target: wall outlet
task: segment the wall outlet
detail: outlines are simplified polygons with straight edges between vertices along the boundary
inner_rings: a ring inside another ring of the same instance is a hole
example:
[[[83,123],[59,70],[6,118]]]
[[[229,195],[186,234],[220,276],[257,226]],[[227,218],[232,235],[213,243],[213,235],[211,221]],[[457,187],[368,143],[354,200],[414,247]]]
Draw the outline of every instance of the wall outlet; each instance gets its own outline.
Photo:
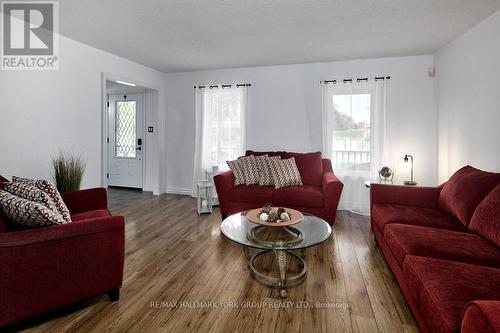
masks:
[[[153,126],[148,126],[148,130],[147,128],[148,132],[149,133],[153,133],[154,131]]]

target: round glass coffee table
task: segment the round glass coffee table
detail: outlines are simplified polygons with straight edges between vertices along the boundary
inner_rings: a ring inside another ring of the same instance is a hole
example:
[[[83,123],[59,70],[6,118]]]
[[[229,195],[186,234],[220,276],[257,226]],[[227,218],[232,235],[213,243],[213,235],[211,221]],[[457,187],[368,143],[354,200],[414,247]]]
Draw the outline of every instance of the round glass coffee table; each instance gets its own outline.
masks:
[[[252,276],[258,281],[266,285],[280,288],[280,295],[283,299],[287,297],[287,288],[298,284],[304,281],[307,270],[307,265],[304,259],[306,248],[318,245],[325,241],[330,237],[332,230],[329,224],[320,218],[309,215],[304,215],[304,219],[300,222],[294,225],[283,227],[271,227],[259,225],[251,222],[246,218],[246,212],[242,212],[228,217],[221,223],[221,231],[227,238],[236,243],[242,245],[245,253]],[[260,271],[256,268],[255,261],[257,258],[269,252],[273,252],[276,258],[279,272],[279,277],[270,276]],[[287,276],[288,269],[287,264],[289,255],[293,256],[298,259],[301,270],[297,275],[291,276]]]

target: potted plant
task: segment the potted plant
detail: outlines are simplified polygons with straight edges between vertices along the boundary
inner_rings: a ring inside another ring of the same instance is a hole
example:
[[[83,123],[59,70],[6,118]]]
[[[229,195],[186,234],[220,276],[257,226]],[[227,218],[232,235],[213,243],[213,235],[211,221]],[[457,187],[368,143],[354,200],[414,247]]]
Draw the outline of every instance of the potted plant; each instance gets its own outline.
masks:
[[[79,190],[86,166],[86,160],[84,160],[80,154],[68,153],[60,152],[58,156],[52,158],[52,162],[54,170],[54,179],[59,192],[71,192]]]

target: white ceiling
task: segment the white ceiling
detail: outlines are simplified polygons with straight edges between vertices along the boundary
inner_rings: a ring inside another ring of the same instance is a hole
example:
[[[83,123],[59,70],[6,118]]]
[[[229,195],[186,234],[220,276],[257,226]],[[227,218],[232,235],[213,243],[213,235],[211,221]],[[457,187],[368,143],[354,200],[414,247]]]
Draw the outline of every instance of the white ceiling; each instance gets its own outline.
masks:
[[[164,72],[171,72],[221,68],[318,62],[379,57],[430,54],[500,9],[500,0],[282,0],[74,0],[60,0],[60,31],[63,35]]]

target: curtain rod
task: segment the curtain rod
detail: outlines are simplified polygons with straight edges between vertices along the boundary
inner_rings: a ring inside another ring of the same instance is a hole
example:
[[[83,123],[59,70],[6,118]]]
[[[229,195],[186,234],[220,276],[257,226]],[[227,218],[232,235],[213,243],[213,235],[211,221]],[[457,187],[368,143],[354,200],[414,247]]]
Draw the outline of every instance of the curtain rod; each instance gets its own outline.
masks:
[[[220,87],[223,89],[230,88],[234,85],[228,84],[223,84],[221,85],[211,85],[205,86],[207,85],[202,85],[194,86],[194,89],[198,88],[199,89],[204,89],[208,87],[210,89],[216,89]],[[236,88],[245,87],[249,87],[252,85],[247,83],[246,83],[244,84],[235,84]]]
[[[375,82],[376,81],[380,81],[389,80],[392,78],[389,76],[377,76],[373,78]],[[320,83],[329,84],[336,84],[337,82],[337,80],[323,80],[325,81],[320,81]],[[356,78],[356,82],[360,83],[361,82],[368,82],[369,79],[366,77],[364,78]],[[340,80],[344,83],[352,83],[353,81],[353,79],[352,79],[348,78],[350,79],[346,79]]]

